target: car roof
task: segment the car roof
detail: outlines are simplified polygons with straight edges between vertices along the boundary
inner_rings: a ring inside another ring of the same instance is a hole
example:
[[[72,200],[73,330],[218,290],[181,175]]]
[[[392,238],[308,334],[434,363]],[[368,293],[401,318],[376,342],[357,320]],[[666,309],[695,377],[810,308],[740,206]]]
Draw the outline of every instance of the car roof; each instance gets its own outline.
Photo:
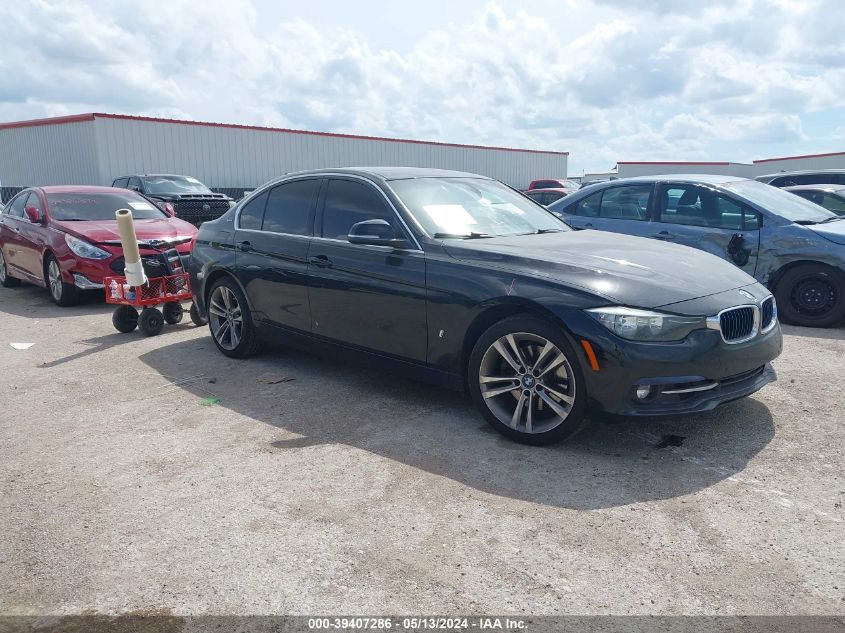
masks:
[[[783,171],[760,175],[755,178],[771,178],[795,175],[818,174],[840,174],[845,173],[845,169],[839,168],[832,168],[828,169],[819,169],[799,170]]]
[[[284,176],[302,175],[348,174],[380,179],[385,181],[420,178],[468,178],[491,179],[485,176],[466,172],[429,168],[391,166],[378,166],[374,167],[352,167],[315,169],[289,173]]]
[[[185,178],[189,177],[184,175],[178,174],[143,174],[133,174],[118,176],[112,180],[117,180],[123,178],[129,178],[136,177],[140,178],[149,177],[159,177],[170,178],[174,177],[179,178]]]
[[[817,184],[795,185],[782,188],[789,191],[800,191],[804,190],[815,191],[840,191],[845,190],[845,185],[834,183],[820,183],[822,184]]]
[[[535,188],[533,189],[526,190],[522,192],[524,193],[547,192],[568,193],[572,190],[566,188]]]
[[[37,187],[46,193],[119,193],[125,195],[130,192],[126,189],[103,186],[77,185],[51,185],[49,186]]]
[[[732,182],[749,180],[750,179],[733,176],[707,174],[660,174],[658,175],[640,176],[601,181],[598,184],[616,185],[634,182],[642,182],[647,183],[654,182],[673,181],[704,184],[720,185]]]

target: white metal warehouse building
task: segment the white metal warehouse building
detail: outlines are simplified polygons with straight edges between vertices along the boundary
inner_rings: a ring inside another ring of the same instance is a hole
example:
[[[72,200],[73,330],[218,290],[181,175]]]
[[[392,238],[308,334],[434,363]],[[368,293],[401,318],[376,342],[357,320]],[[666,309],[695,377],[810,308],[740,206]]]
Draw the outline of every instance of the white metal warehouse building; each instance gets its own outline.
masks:
[[[754,177],[765,175],[782,171],[836,169],[845,169],[845,152],[833,152],[829,153],[764,159],[754,160]]]
[[[150,173],[184,174],[196,177],[210,187],[251,189],[285,173],[304,169],[358,166],[416,166],[459,170],[490,176],[517,188],[526,188],[533,178],[566,178],[568,152],[543,151],[325,133],[229,124],[207,123],[122,115],[92,113],[63,117],[0,124],[0,185],[4,188],[56,184],[81,184],[110,185],[117,176]]]

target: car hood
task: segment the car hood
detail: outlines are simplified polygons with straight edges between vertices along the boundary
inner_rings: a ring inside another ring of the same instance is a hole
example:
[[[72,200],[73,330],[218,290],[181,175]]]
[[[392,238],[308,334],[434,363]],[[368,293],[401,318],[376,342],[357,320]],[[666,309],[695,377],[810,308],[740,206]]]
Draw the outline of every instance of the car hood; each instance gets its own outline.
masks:
[[[808,225],[806,227],[815,233],[837,244],[845,245],[845,219],[824,224]]]
[[[153,240],[180,241],[192,238],[197,232],[197,227],[177,218],[163,218],[161,219],[135,219],[134,223],[136,235],[139,240]],[[54,220],[53,224],[61,230],[94,243],[119,243],[120,237],[117,226],[116,220],[94,220],[63,222]]]
[[[533,276],[551,278],[564,284],[581,288],[617,304],[645,308],[653,308],[710,295],[754,284],[755,280],[737,267],[715,256],[693,248],[654,240],[599,231],[585,230],[548,234],[464,240],[446,240],[444,246],[449,255],[457,259]]]

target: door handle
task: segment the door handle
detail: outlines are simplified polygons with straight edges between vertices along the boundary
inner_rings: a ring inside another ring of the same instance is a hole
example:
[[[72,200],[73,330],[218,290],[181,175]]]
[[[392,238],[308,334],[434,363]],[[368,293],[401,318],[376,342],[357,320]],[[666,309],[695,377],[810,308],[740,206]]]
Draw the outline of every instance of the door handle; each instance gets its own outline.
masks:
[[[653,236],[653,237],[657,239],[666,240],[673,239],[675,236],[671,233],[667,231],[663,230]]]
[[[587,223],[582,227],[585,228],[594,228],[594,225],[591,223]]]
[[[327,268],[332,266],[332,263],[328,257],[324,255],[320,255],[318,256],[313,256],[308,259],[309,263],[315,266],[323,268]]]
[[[248,241],[243,241],[238,243],[238,249],[243,252],[249,252],[253,250],[253,248],[250,242]]]

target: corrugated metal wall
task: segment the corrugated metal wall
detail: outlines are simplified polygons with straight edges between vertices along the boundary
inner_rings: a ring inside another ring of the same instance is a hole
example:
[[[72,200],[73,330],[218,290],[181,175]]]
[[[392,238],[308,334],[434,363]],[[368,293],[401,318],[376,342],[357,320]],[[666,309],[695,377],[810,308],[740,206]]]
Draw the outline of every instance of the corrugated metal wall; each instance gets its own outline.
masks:
[[[101,180],[95,140],[95,120],[60,124],[0,129],[0,186],[5,187],[20,187],[53,184],[100,184]]]
[[[325,136],[275,131],[97,117],[95,122],[100,171],[98,184],[111,184],[113,178],[122,175],[140,173],[174,173],[191,175],[215,188],[252,188],[287,172],[314,168],[389,165],[432,167],[461,170],[490,176],[524,189],[533,178],[566,177],[568,156],[561,154],[526,152]]]
[[[845,152],[841,153],[824,156],[812,156],[788,158],[777,160],[767,160],[763,162],[758,161],[754,163],[754,176],[766,175],[781,171],[804,170],[835,169],[845,169]]]

